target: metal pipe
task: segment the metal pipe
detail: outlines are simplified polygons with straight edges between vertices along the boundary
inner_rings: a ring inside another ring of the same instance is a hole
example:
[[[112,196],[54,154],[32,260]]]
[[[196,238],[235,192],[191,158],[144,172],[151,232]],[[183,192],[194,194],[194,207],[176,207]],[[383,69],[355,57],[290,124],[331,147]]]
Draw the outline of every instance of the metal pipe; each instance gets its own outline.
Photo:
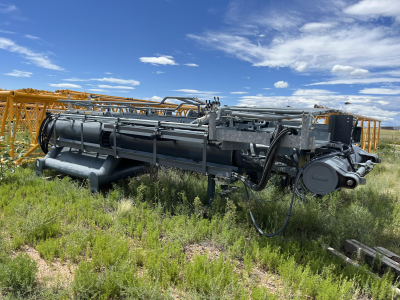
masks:
[[[361,176],[365,173],[366,169],[370,167],[372,164],[373,166],[373,162],[370,160],[369,160],[364,164],[363,165],[363,166],[358,169],[356,173],[357,173]]]
[[[185,123],[180,123],[164,121],[157,121],[140,119],[122,118],[117,117],[95,116],[85,115],[85,116],[74,114],[58,114],[59,117],[63,117],[67,120],[80,120],[82,119],[91,120],[94,122],[105,120],[106,121],[118,122],[128,124],[151,125],[157,125],[168,128],[177,128],[195,130],[207,131],[209,129],[208,125],[202,125],[194,127],[192,125]]]
[[[245,113],[233,112],[232,115],[233,116],[252,119],[259,119],[269,121],[276,121],[286,119],[297,119],[300,117],[297,115],[293,116],[293,115],[271,115],[263,114],[251,114]]]

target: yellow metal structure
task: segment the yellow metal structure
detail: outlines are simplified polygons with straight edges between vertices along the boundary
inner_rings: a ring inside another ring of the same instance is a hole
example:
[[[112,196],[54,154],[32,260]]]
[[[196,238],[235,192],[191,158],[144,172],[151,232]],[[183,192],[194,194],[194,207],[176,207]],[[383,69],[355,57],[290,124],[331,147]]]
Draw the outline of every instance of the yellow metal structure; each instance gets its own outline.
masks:
[[[102,101],[106,101],[116,107],[111,109],[115,112],[119,111],[123,112],[127,110],[122,104],[112,102],[128,102],[132,101],[139,102],[143,102],[143,107],[158,103],[159,102],[153,101],[119,97],[66,90],[57,90],[53,92],[28,88],[19,90],[0,90],[0,136],[4,136],[8,132],[10,146],[11,146],[10,156],[14,158],[14,145],[17,132],[21,130],[28,131],[30,135],[31,142],[30,147],[21,157],[14,161],[15,165],[21,163],[22,159],[28,156],[36,150],[39,146],[37,142],[38,133],[42,122],[46,115],[46,110],[66,110],[68,105],[57,101],[60,99]],[[183,105],[175,112],[179,116],[186,116],[189,110],[195,107],[188,105]],[[157,108],[177,108],[177,104],[165,103]],[[162,110],[155,113],[162,114]],[[100,108],[95,108],[95,110],[103,110]],[[134,111],[140,113],[145,113],[142,111]],[[79,109],[85,109],[83,106]]]
[[[53,92],[28,88],[29,89],[11,90],[0,90],[0,136],[4,136],[8,132],[11,149],[10,154],[13,159],[14,155],[14,145],[16,134],[20,129],[29,132],[31,142],[30,147],[21,157],[14,161],[15,165],[21,163],[22,159],[33,153],[39,146],[37,142],[37,138],[41,123],[45,117],[46,110],[66,110],[68,105],[57,101],[60,99],[102,101],[110,102],[116,108],[111,108],[114,112],[127,110],[127,108],[117,107],[122,105],[117,103],[113,104],[111,102],[143,102],[143,107],[158,103],[159,102],[153,101],[119,97],[66,90],[57,90]],[[362,132],[360,147],[369,152],[376,150],[379,140],[381,121],[373,118],[352,114],[359,119]],[[190,109],[195,107],[188,105],[183,105],[175,112],[179,116],[186,116]],[[316,121],[321,121],[326,124],[329,124],[330,114],[316,117]],[[157,108],[176,108],[178,104],[165,103]],[[158,114],[162,114],[162,111],[157,111]],[[140,113],[145,113],[142,111],[134,111]],[[94,108],[97,110],[103,110],[100,108]],[[85,109],[84,107],[79,109]]]

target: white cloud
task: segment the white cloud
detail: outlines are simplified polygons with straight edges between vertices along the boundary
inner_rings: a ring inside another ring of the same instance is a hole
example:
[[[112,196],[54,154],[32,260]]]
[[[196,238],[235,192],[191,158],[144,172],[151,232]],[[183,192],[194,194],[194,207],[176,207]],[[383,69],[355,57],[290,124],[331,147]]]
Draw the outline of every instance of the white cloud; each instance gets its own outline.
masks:
[[[109,75],[113,74],[114,73],[108,72],[104,72],[104,74]]]
[[[387,83],[400,82],[400,78],[391,78],[387,77],[389,78],[358,78],[340,79],[314,83],[310,84],[308,84],[308,86],[319,85],[325,85],[346,84],[361,84],[382,83]]]
[[[400,17],[400,6],[398,0],[363,0],[345,9],[344,12],[348,14],[362,16],[370,16],[374,17],[375,16],[396,17]]]
[[[291,69],[292,68],[299,72],[303,72],[307,69],[308,65],[308,63],[306,62],[295,62],[295,63],[291,65]]]
[[[251,96],[246,95],[241,97],[239,101],[239,106],[253,106],[276,107],[284,107],[288,106],[293,107],[303,107],[312,108],[315,104],[359,114],[376,118],[384,121],[388,124],[400,124],[400,119],[396,116],[400,116],[400,106],[395,107],[396,110],[383,110],[380,106],[388,104],[386,98],[373,96],[347,95],[329,95],[307,96],[265,96],[261,95]],[[346,102],[353,103],[350,105],[345,105]],[[396,104],[396,99],[391,102]]]
[[[250,79],[250,77],[241,77],[245,79]]]
[[[140,57],[139,60],[144,63],[149,63],[155,65],[179,65],[173,60],[175,59],[171,56],[160,56],[156,57]]]
[[[242,92],[238,91],[240,92],[230,92],[230,94],[246,94],[249,92]]]
[[[13,70],[13,72],[3,74],[5,75],[19,77],[31,77],[30,75],[34,74],[31,72],[21,71],[17,70]]]
[[[272,89],[270,88],[262,88],[266,90]]]
[[[368,75],[369,73],[369,71],[365,69],[357,68],[351,67],[353,66],[334,65],[331,71],[333,73],[349,75],[355,77],[364,77]]]
[[[179,89],[177,90],[173,90],[179,92],[194,94],[199,93],[216,94],[221,92],[205,91],[201,91],[193,89]]]
[[[104,89],[104,88],[115,89],[122,89],[120,90],[127,89],[132,90],[136,88],[129,86],[119,86],[103,85],[98,85],[98,87]]]
[[[83,88],[79,85],[74,84],[64,83],[54,84],[50,83],[48,84],[53,87],[64,88],[68,88],[66,89],[72,88],[76,88],[80,89]]]
[[[18,9],[15,5],[11,4],[1,4],[0,2],[0,13],[12,13],[18,10]]]
[[[139,85],[140,85],[140,82],[136,80],[128,79],[121,79],[110,77],[105,77],[103,78],[91,79],[91,80],[104,82],[108,82],[118,84],[125,84],[134,86]]]
[[[62,80],[69,81],[94,81],[107,82],[117,84],[124,84],[133,86],[140,85],[140,82],[136,80],[128,79],[122,79],[110,77],[99,78],[83,79],[72,77],[74,78],[64,79]]]
[[[243,87],[246,89],[250,89],[250,87]]]
[[[187,34],[189,38],[205,46],[222,51],[241,60],[249,62],[254,66],[265,66],[273,68],[289,67],[299,62],[309,63],[307,69],[317,69],[327,70],[333,65],[356,65],[363,69],[385,67],[392,68],[400,66],[400,38],[394,33],[396,29],[389,26],[377,24],[372,25],[359,22],[342,22],[328,30],[322,31],[307,31],[300,34],[294,34],[293,29],[283,29],[277,33],[270,40],[260,45],[257,39],[246,33],[240,34],[240,28],[236,31],[207,31],[203,34]],[[256,26],[254,21],[246,26]]]
[[[63,70],[65,69],[55,64],[49,59],[47,55],[40,53],[33,52],[33,51],[25,47],[21,46],[20,46],[13,41],[9,39],[3,38],[0,37],[0,49],[2,49],[11,52],[21,54],[24,58],[28,60],[37,66],[48,69],[57,70]]]
[[[353,70],[355,71],[350,72],[350,75],[356,77],[364,77],[368,75],[369,73],[369,71],[365,69],[358,68],[358,69]]]
[[[193,97],[197,97],[200,99],[204,100],[213,99],[213,97],[218,95],[221,98],[224,98],[224,96],[220,96],[219,94],[222,92],[208,91],[204,91],[193,89],[178,89],[173,91],[178,92],[180,92],[184,94],[184,96]]]
[[[289,87],[289,86],[288,82],[283,81],[279,81],[275,83],[274,86],[276,88],[285,88]]]
[[[161,71],[156,71],[156,74],[163,74],[165,72]]]
[[[331,72],[334,73],[348,73],[354,71],[354,67],[348,66],[338,65],[334,65],[332,68]]]
[[[0,29],[0,33],[13,34],[15,34],[15,32],[4,30]]]
[[[331,23],[327,23],[311,22],[313,23],[308,23],[304,25],[300,28],[300,31],[307,32],[313,31],[324,30],[328,29],[334,26],[335,25]]]
[[[41,38],[39,38],[39,37],[27,34],[23,36],[23,37],[33,40],[41,40]]]
[[[183,65],[185,65],[191,67],[196,67],[200,66],[194,63],[187,63]]]
[[[398,117],[400,113],[399,111],[393,111],[385,110],[376,106],[377,105],[367,105],[360,104],[356,105],[350,105],[343,109],[349,112],[366,116],[379,119],[385,122],[391,122],[397,124],[399,124]]]
[[[324,95],[329,95],[336,94],[337,92],[321,89],[298,89],[292,94],[295,96],[307,96]]]
[[[99,89],[93,88],[95,89],[88,89],[89,91],[102,92],[108,92],[108,91],[103,89]]]
[[[373,94],[390,95],[396,95],[400,94],[400,88],[396,88],[392,89],[388,88],[366,88],[364,89],[359,91],[359,93],[364,94]]]
[[[375,102],[378,103],[382,105],[386,105],[390,103],[389,101],[380,100]]]
[[[69,81],[83,81],[81,82],[85,81],[88,81],[92,79],[81,79],[74,77],[73,78],[65,79],[62,80]]]
[[[150,100],[159,102],[164,98],[162,98],[158,96],[154,95],[154,96],[150,98]]]

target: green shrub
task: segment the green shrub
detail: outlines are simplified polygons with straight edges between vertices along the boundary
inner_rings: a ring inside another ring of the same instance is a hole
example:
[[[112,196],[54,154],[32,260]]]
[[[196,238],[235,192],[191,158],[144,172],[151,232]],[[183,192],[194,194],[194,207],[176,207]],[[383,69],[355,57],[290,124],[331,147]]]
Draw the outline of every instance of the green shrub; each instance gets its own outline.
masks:
[[[28,243],[33,244],[41,240],[49,238],[54,237],[61,231],[61,227],[56,214],[52,211],[45,209],[43,212],[40,207],[36,207],[27,213],[26,217],[20,220],[19,225],[19,229],[22,235]]]
[[[29,243],[36,247],[42,257],[49,261],[57,257],[69,263],[79,263],[72,286],[60,290],[64,298],[69,298],[68,288],[77,299],[114,299],[118,298],[139,299],[166,299],[173,290],[189,299],[249,299],[275,299],[279,297],[326,299],[349,299],[358,297],[358,293],[374,299],[386,299],[392,296],[391,286],[393,278],[386,274],[381,281],[368,275],[365,267],[355,268],[329,256],[326,251],[327,244],[339,249],[345,238],[354,238],[365,244],[382,246],[394,252],[400,253],[398,229],[400,222],[399,192],[398,177],[398,159],[388,147],[383,155],[384,163],[367,176],[368,184],[351,191],[339,191],[327,196],[296,200],[288,227],[276,238],[261,237],[254,228],[241,190],[222,198],[216,195],[211,207],[205,209],[207,178],[198,174],[171,169],[154,171],[150,174],[114,184],[108,192],[91,195],[84,182],[66,177],[62,180],[46,180],[36,177],[33,168],[18,168],[14,174],[9,172],[0,183],[0,230],[2,238],[0,257],[7,257],[10,249]],[[271,232],[280,227],[286,215],[290,200],[290,194],[275,203],[263,203],[251,200],[254,215],[264,231]],[[283,284],[283,290],[277,295],[272,295],[255,280],[255,267],[276,274]],[[194,256],[190,262],[184,254],[187,244],[215,244],[219,250],[219,258],[212,260],[204,256]],[[56,288],[34,287],[23,296],[6,288],[1,278],[2,295],[9,297],[55,298]],[[284,192],[275,185],[257,194],[261,198],[273,200]],[[2,274],[10,269],[13,259],[0,259]],[[244,270],[236,268],[238,260],[244,262]]]
[[[97,268],[113,266],[118,264],[126,258],[129,250],[129,246],[126,240],[113,236],[111,232],[108,234],[100,234],[95,237],[93,243],[93,247],[91,251],[93,266]]]
[[[184,277],[184,285],[202,294],[215,296],[222,295],[228,290],[235,290],[239,288],[238,283],[238,275],[235,271],[235,266],[228,261],[224,261],[222,256],[215,260],[209,260],[206,255],[195,255],[192,262],[185,264],[183,271]]]
[[[37,269],[37,265],[28,255],[20,254],[13,259],[7,257],[2,259],[0,263],[0,287],[3,293],[7,294],[11,293],[15,296],[26,296],[29,294],[33,293],[37,285],[36,277]]]
[[[277,300],[279,299],[277,295],[271,294],[271,293],[267,288],[261,287],[256,287],[252,289],[251,294],[251,299],[256,300]]]
[[[41,256],[45,259],[50,262],[52,262],[55,257],[59,257],[61,252],[63,252],[62,247],[61,240],[59,239],[48,239],[45,241],[41,242],[37,244],[36,248]]]
[[[99,294],[100,294],[98,284],[98,276],[95,272],[93,264],[90,262],[81,262],[75,272],[74,280],[72,284],[73,293],[76,299],[87,299],[98,298]]]

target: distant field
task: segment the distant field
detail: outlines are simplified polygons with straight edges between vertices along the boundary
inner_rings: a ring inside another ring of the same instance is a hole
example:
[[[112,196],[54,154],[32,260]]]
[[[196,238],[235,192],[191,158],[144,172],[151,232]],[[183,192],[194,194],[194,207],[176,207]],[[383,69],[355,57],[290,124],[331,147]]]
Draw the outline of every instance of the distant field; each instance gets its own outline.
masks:
[[[388,130],[381,130],[380,133],[380,140],[396,141],[400,141],[400,131]]]

